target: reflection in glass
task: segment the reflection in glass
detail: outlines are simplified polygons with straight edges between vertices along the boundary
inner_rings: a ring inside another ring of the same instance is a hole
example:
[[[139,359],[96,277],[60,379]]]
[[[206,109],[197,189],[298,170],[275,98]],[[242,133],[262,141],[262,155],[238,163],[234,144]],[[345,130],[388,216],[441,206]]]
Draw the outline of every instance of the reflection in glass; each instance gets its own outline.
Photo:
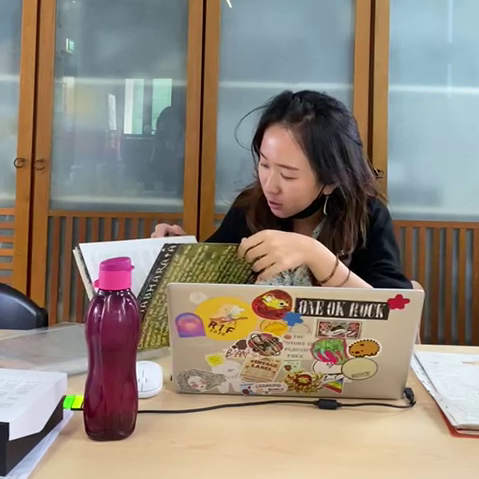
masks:
[[[17,142],[17,133],[19,94],[19,81],[20,59],[22,7],[22,1],[8,1],[2,0],[0,4],[0,172],[0,208],[10,208],[14,206],[15,198],[15,188],[16,176],[13,164],[16,156]]]
[[[390,15],[390,66],[388,191],[392,213],[396,219],[477,221],[479,217],[479,200],[477,184],[479,175],[479,162],[477,158],[479,127],[477,116],[479,105],[479,31],[477,27],[479,4],[478,0],[392,0]]]
[[[186,93],[186,74],[188,23],[188,0],[57,0],[57,20],[55,72],[55,99],[51,199],[51,208],[123,211],[182,211]]]
[[[231,201],[245,185],[251,182],[253,169],[251,156],[247,149],[257,117],[254,113],[242,122],[237,133],[238,144],[235,137],[235,129],[242,117],[284,89],[300,90],[305,88],[325,91],[351,106],[352,98],[355,0],[349,0],[269,0],[239,0],[231,2],[232,8],[223,3],[221,24],[219,104],[217,134],[216,211],[225,211]]]

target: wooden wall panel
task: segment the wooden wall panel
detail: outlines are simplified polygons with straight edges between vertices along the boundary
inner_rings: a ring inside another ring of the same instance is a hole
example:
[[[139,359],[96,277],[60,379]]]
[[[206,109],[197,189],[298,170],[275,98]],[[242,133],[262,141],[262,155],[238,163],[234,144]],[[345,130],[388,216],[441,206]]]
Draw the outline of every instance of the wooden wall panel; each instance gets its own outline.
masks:
[[[400,247],[404,271],[414,280],[418,281],[426,290],[426,301],[421,328],[422,342],[444,344],[479,345],[479,223],[428,222],[424,221],[395,221],[395,229]]]
[[[87,300],[82,280],[79,274],[72,254],[73,248],[82,242],[103,241],[149,237],[155,224],[159,222],[181,222],[182,214],[124,213],[81,211],[51,211],[49,217],[48,258],[46,265],[46,294],[45,301],[49,315],[49,323],[54,324],[58,322],[82,322],[86,310]],[[0,259],[0,278],[2,275],[2,264]]]
[[[0,283],[4,283],[9,285],[13,285],[14,259],[15,229],[14,210],[12,209],[0,209]]]

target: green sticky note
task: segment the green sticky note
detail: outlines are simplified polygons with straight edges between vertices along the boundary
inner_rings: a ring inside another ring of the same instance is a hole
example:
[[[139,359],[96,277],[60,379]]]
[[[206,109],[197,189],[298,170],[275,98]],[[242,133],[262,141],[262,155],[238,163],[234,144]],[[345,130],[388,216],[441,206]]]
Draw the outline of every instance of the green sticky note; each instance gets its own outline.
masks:
[[[75,396],[66,396],[63,403],[63,408],[66,409],[71,409],[74,399]]]
[[[76,395],[74,398],[72,406],[72,409],[81,409],[83,405],[83,400],[84,400],[83,396]]]

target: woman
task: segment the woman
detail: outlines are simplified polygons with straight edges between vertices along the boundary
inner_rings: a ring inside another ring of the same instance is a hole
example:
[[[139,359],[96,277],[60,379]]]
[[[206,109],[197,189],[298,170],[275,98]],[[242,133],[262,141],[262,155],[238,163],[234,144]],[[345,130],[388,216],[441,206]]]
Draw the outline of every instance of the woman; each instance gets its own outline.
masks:
[[[363,288],[411,288],[411,283],[401,272],[398,248],[389,211],[380,199],[375,174],[364,155],[356,121],[347,108],[339,101],[325,94],[311,91],[286,92],[280,94],[265,105],[253,138],[251,149],[255,160],[257,181],[239,195],[219,228],[208,241],[226,243],[239,243],[239,255],[251,263],[253,270],[259,273],[259,282],[271,284]],[[180,227],[161,224],[156,227],[153,237],[185,234]]]

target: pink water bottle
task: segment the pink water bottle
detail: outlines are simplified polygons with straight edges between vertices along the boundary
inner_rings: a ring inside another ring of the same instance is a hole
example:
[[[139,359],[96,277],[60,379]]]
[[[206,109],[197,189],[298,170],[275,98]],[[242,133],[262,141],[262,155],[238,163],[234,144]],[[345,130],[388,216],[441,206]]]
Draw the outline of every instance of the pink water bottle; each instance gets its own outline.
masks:
[[[136,357],[140,331],[140,315],[137,301],[131,290],[132,267],[130,258],[123,257],[109,259],[100,263],[100,268],[97,293],[91,301],[86,318],[86,335],[89,365],[84,397],[84,422],[87,435],[94,440],[103,441],[124,439],[132,434],[135,428],[138,408],[138,395],[136,373]]]

